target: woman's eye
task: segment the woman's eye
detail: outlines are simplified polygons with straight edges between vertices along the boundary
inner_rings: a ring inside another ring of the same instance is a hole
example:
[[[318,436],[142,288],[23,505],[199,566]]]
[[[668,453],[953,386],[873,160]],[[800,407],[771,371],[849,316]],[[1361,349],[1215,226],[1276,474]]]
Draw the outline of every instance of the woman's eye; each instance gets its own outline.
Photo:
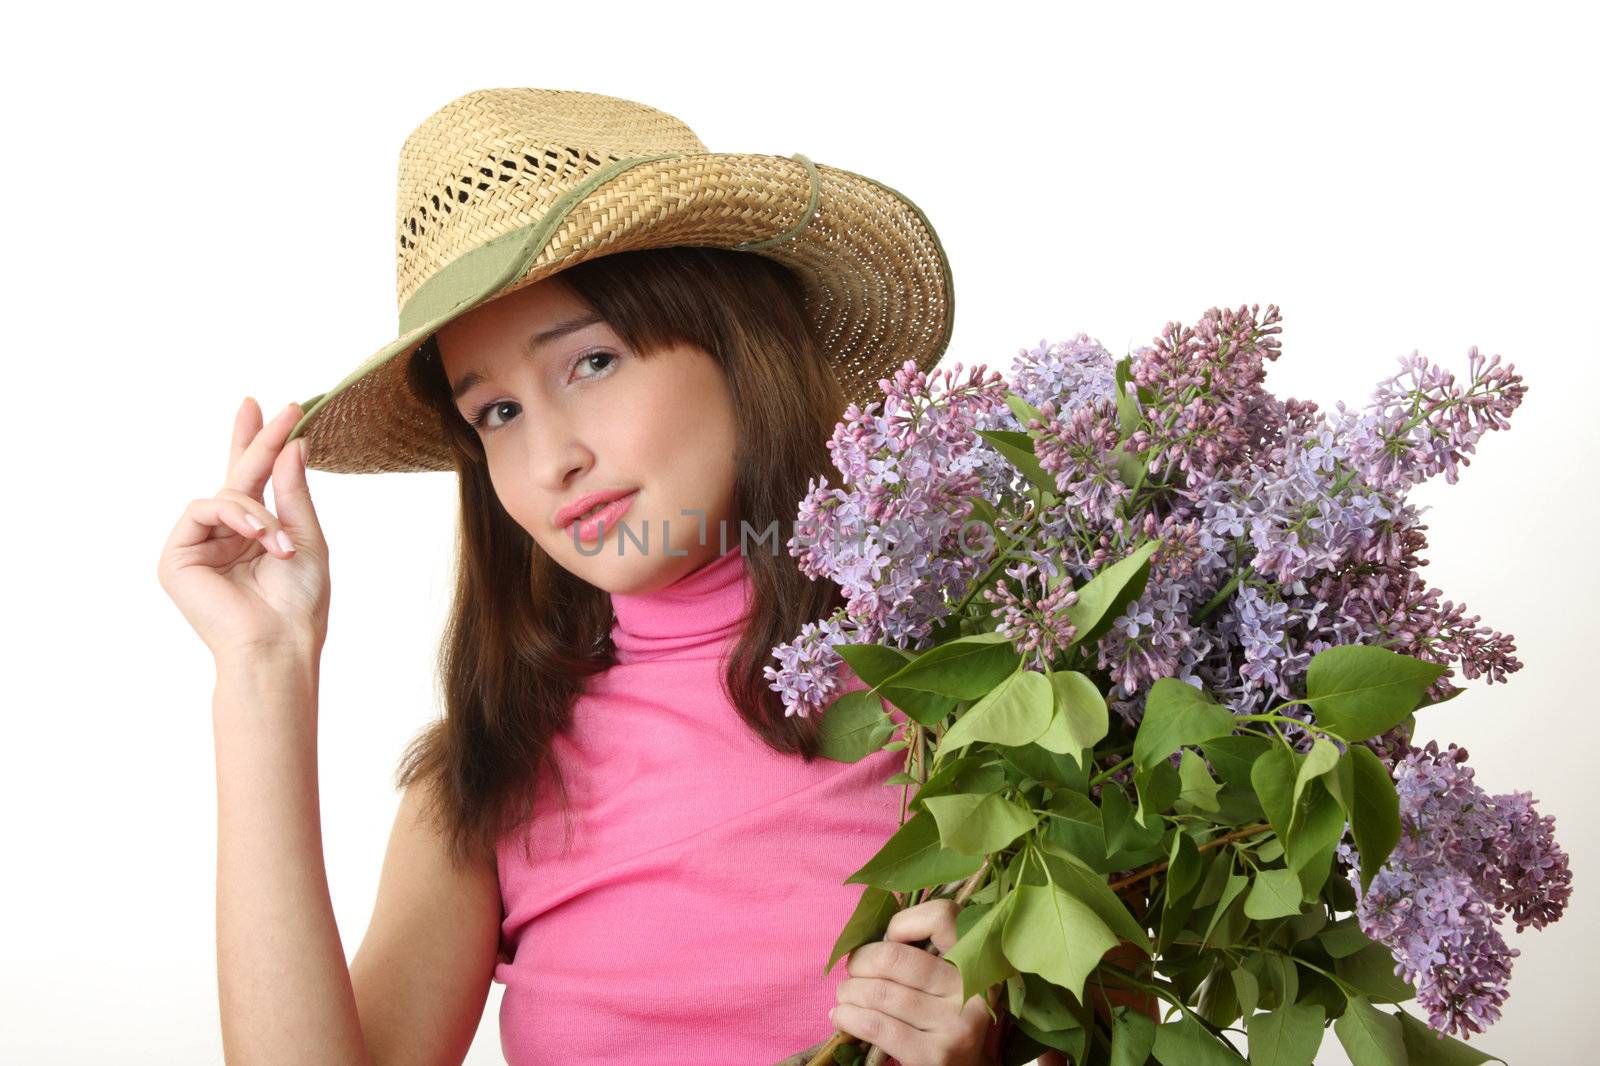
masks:
[[[499,427],[488,423],[491,412],[501,408],[516,408],[517,404],[511,401],[492,401],[479,407],[474,414],[470,421],[472,426],[478,429],[494,429]]]
[[[615,354],[605,349],[588,353],[580,358],[575,365],[575,370],[587,365],[592,365],[594,360],[604,360],[609,361],[594,374],[586,375],[591,377],[596,376],[608,369],[611,362],[617,358]]]

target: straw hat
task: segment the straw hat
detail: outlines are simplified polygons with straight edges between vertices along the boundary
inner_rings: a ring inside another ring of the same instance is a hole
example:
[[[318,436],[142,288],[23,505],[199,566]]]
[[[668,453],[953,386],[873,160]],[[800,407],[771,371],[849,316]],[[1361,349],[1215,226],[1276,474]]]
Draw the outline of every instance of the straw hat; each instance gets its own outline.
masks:
[[[412,391],[404,373],[409,355],[439,328],[472,308],[591,258],[618,252],[672,246],[707,246],[765,255],[792,269],[803,283],[805,308],[849,399],[863,405],[881,397],[877,384],[908,359],[931,371],[947,345],[954,315],[950,267],[935,231],[915,203],[879,182],[793,154],[709,153],[690,128],[671,115],[640,103],[586,91],[503,87],[470,92],[432,114],[408,136],[400,152],[396,224],[399,333],[330,389],[309,398],[289,440],[307,437],[309,466],[326,471],[356,473],[452,469],[453,461],[434,414]]]

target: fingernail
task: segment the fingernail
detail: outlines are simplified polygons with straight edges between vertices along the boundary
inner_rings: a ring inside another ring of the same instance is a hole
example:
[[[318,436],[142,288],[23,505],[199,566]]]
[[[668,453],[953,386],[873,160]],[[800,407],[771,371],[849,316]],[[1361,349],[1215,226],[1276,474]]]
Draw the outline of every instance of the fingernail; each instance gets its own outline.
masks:
[[[245,517],[246,521],[255,529],[260,530],[265,528],[265,524],[255,517],[252,513],[246,512]]]
[[[306,438],[302,437],[299,441],[299,447],[302,469],[305,469],[308,464],[308,458],[309,444]]]
[[[281,550],[287,553],[291,553],[294,549],[291,541],[286,532],[280,529],[276,534],[276,540]]]
[[[836,1008],[829,1010],[828,1015],[830,1023],[836,1023]]]

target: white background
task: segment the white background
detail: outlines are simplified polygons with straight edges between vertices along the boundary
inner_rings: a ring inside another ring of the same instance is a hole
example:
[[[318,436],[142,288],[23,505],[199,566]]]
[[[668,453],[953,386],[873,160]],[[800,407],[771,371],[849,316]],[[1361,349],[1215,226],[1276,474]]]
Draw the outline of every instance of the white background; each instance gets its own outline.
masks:
[[[1488,790],[1532,789],[1572,856],[1577,896],[1558,925],[1522,936],[1504,1021],[1476,1042],[1516,1063],[1591,1062],[1590,999],[1600,902],[1591,807],[1599,733],[1592,701],[1597,360],[1596,25],[1574,5],[1062,5],[711,4],[479,4],[23,8],[6,29],[6,282],[11,379],[5,424],[7,601],[4,970],[0,977],[0,1059],[23,1064],[220,1062],[214,956],[215,792],[209,655],[155,581],[159,549],[187,501],[219,487],[233,412],[247,393],[271,413],[330,386],[393,335],[393,172],[401,140],[424,116],[467,90],[504,84],[583,89],[644,101],[686,120],[713,151],[794,152],[878,178],[923,206],[953,260],[958,316],[947,360],[1007,367],[1018,348],[1087,332],[1119,355],[1213,306],[1280,305],[1284,353],[1267,380],[1280,395],[1357,404],[1414,349],[1464,375],[1470,345],[1513,361],[1531,389],[1509,432],[1489,435],[1458,486],[1426,485],[1432,583],[1516,641],[1525,670],[1422,717],[1423,733],[1462,742]],[[335,597],[321,677],[321,792],[328,877],[347,956],[364,933],[397,797],[390,780],[403,744],[434,714],[431,661],[444,606],[454,498],[448,474],[351,476],[312,472],[311,484],[332,549]],[[499,1063],[496,984],[469,1062]],[[1319,1061],[1345,1062],[1331,1033]]]

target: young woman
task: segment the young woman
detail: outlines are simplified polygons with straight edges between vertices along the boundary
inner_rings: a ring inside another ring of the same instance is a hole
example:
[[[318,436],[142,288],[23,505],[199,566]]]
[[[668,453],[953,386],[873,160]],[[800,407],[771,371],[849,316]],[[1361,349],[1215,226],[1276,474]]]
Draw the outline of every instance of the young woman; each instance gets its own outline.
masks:
[[[861,891],[843,883],[899,825],[898,752],[844,765],[817,757],[817,720],[788,715],[764,672],[775,648],[839,603],[837,587],[802,576],[784,544],[809,481],[832,473],[825,443],[845,404],[833,369],[806,316],[796,275],[766,256],[688,245],[616,253],[578,263],[453,318],[406,358],[408,385],[436,418],[460,479],[460,537],[456,594],[440,658],[446,713],[404,753],[402,795],[368,932],[347,968],[329,901],[318,825],[316,743],[318,665],[327,627],[328,555],[304,474],[306,439],[288,440],[303,411],[293,403],[266,422],[248,398],[237,413],[224,488],[189,505],[162,553],[161,581],[216,657],[215,726],[219,798],[218,953],[224,1043],[230,1062],[459,1063],[474,1036],[491,980],[505,983],[500,1029],[507,1062],[768,1063],[824,1037],[828,1023],[878,1045],[904,1065],[996,1063],[993,1029],[981,996],[962,1001],[956,966],[915,945],[955,943],[954,907],[935,901],[898,913],[883,941],[863,946],[824,976],[826,955]],[[278,513],[262,503],[271,479]]]

